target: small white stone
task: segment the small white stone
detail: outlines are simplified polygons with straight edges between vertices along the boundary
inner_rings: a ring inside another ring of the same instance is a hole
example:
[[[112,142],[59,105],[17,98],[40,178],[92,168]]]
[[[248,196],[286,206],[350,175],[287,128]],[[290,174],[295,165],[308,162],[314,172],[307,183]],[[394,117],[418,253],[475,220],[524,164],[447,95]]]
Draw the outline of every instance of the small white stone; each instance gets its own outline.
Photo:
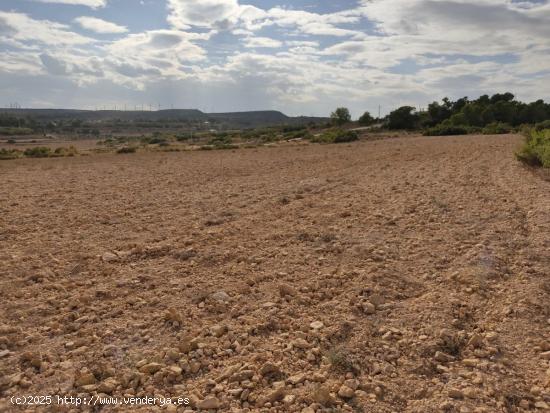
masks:
[[[310,327],[315,330],[318,330],[324,327],[324,326],[323,322],[319,321],[315,321],[311,323],[310,322]]]
[[[118,256],[116,254],[109,252],[105,252],[102,256],[102,260],[105,262],[113,262],[118,260]]]

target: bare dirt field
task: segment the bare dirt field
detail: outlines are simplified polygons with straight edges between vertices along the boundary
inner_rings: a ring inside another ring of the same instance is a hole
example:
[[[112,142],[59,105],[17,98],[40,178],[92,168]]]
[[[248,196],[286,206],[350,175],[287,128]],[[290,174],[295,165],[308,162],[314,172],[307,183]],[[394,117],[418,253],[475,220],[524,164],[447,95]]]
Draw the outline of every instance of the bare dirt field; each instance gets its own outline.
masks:
[[[56,159],[24,159],[0,162],[0,411],[111,411],[327,412],[487,412],[548,411],[550,400],[550,183],[519,164],[513,154],[522,137],[506,135],[433,138],[409,137],[341,145],[307,145],[221,151],[103,155]],[[14,406],[11,397],[30,395],[77,396],[97,406],[60,406],[54,397],[51,406]],[[190,406],[131,405],[121,402],[123,396],[189,398]],[[118,405],[99,405],[97,397],[117,397]]]

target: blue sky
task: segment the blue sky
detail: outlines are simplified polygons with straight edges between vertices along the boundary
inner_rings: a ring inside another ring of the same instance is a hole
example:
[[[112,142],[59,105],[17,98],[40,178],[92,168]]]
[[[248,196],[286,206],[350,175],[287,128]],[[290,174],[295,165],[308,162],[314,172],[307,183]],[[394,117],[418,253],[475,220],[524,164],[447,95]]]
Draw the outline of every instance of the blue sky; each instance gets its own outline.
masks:
[[[70,107],[83,109],[144,106],[194,108],[206,111],[230,111],[276,109],[292,115],[326,115],[337,106],[348,106],[356,117],[366,110],[376,113],[380,104],[383,112],[400,105],[423,107],[435,99],[511,91],[523,100],[550,99],[550,1],[491,0],[247,0],[3,0],[0,8],[0,107],[16,102],[24,107]]]

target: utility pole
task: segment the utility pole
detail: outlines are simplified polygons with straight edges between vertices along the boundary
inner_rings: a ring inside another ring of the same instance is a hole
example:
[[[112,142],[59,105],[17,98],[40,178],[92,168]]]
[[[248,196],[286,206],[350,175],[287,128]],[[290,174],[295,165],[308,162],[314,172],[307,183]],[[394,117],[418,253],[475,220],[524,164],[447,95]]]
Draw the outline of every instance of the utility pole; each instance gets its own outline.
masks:
[[[381,105],[379,105],[378,110],[378,119],[380,119],[381,115]]]

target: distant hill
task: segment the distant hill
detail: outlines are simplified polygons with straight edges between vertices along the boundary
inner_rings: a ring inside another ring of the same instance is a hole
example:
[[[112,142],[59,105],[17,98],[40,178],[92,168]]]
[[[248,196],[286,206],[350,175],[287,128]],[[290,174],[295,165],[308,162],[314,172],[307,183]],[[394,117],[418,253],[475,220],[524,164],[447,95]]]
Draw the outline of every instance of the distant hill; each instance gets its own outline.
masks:
[[[96,111],[61,109],[0,109],[0,114],[6,114],[19,117],[32,118],[38,121],[77,120],[92,122],[112,121],[117,120],[132,122],[155,121],[194,122],[200,121],[216,123],[235,128],[252,128],[268,126],[306,124],[312,122],[317,123],[326,122],[328,118],[316,117],[290,117],[278,111],[258,111],[223,113],[207,113],[194,109],[177,109],[153,111],[125,111],[103,110]]]

